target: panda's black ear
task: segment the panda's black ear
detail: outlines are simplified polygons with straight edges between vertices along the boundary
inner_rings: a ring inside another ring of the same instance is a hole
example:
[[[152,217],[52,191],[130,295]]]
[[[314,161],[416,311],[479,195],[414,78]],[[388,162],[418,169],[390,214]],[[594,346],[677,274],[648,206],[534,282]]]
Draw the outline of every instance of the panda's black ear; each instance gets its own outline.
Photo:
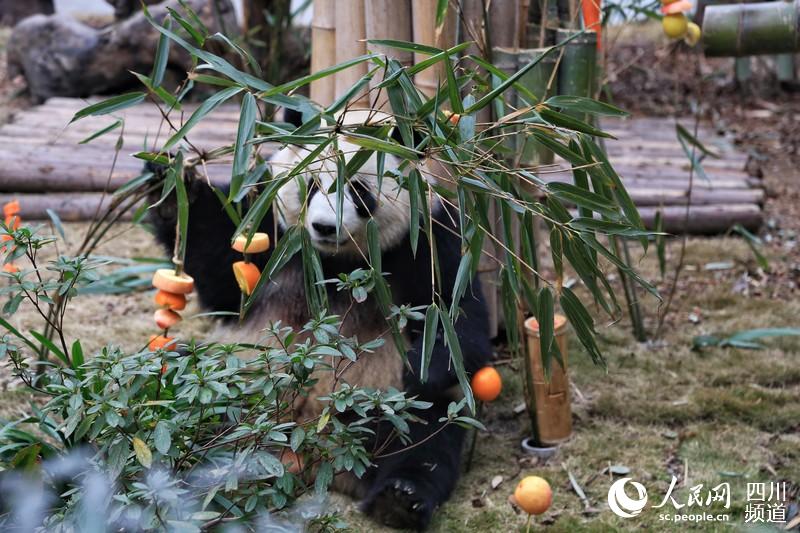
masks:
[[[390,138],[399,144],[405,145],[405,143],[399,128],[395,126],[392,130]],[[413,140],[415,148],[423,141],[424,137],[420,132],[415,129],[412,129]]]
[[[283,108],[283,121],[292,125],[296,127],[300,127],[303,123],[302,112],[292,109],[287,108]]]

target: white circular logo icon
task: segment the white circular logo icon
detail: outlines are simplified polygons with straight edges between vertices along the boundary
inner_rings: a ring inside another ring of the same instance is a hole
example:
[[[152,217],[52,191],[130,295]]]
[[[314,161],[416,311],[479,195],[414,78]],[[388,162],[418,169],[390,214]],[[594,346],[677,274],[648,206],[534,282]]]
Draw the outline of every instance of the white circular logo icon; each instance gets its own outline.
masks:
[[[608,494],[608,503],[612,511],[617,515],[624,518],[631,518],[638,515],[646,505],[648,499],[646,490],[643,485],[628,478],[622,478],[611,485]],[[625,491],[625,485],[629,482],[635,488],[638,494],[638,499],[630,498]]]

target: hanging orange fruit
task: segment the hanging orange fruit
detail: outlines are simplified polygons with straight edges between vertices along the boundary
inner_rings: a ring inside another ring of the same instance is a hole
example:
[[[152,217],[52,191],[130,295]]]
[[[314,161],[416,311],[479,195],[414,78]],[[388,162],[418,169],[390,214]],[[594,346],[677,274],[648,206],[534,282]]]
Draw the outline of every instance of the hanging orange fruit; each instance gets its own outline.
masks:
[[[184,273],[178,274],[172,269],[158,269],[153,276],[152,284],[154,287],[163,291],[178,294],[187,294],[192,292],[194,288],[194,281],[192,277]]]
[[[232,266],[235,278],[240,289],[244,294],[249,296],[252,293],[256,286],[260,277],[260,272],[257,266],[253,263],[242,261],[237,261]]]
[[[175,310],[175,311],[184,309],[186,305],[186,296],[183,294],[178,294],[160,290],[158,290],[154,296],[154,300],[157,306],[168,309]]]
[[[270,240],[268,234],[260,232],[252,234],[249,245],[247,244],[248,236],[242,235],[237,236],[232,246],[233,249],[239,252],[246,253],[259,253],[267,251],[270,245]]]

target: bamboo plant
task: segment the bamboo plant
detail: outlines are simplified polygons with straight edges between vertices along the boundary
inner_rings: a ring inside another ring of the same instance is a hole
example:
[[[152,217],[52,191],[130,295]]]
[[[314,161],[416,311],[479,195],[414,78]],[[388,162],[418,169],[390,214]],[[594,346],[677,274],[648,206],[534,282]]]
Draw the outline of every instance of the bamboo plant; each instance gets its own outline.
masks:
[[[577,116],[624,115],[623,110],[582,96],[539,98],[520,82],[537,64],[569,43],[569,39],[555,45],[510,75],[477,56],[461,55],[472,43],[443,48],[395,40],[368,40],[366,46],[425,56],[411,67],[391,57],[370,52],[276,87],[205,49],[207,35],[188,12],[171,14],[178,26],[189,29],[188,36],[175,31],[168,21],[149,20],[162,35],[158,54],[167,54],[170,46],[180,46],[195,59],[195,66],[186,76],[193,85],[216,89],[184,122],[166,121],[171,131],[167,141],[134,157],[174,167],[173,175],[183,175],[175,166],[191,166],[202,176],[205,164],[213,160],[233,161],[229,193],[218,191],[221,204],[238,228],[232,238],[262,221],[281,187],[295,178],[313,159],[327,152],[340,134],[361,148],[353,161],[363,161],[374,153],[381,163],[388,153],[402,160],[399,170],[386,168],[382,179],[395,179],[409,194],[411,247],[415,247],[422,231],[433,244],[432,219],[425,207],[432,196],[458,208],[462,256],[449,307],[437,295],[424,312],[425,337],[439,330],[446,340],[469,405],[475,409],[452,324],[459,314],[459,303],[476,275],[485,241],[493,244],[506,323],[517,324],[520,310],[537,318],[541,326],[541,352],[546,366],[560,357],[550,326],[559,305],[593,362],[606,364],[595,336],[599,314],[586,308],[594,304],[613,321],[622,313],[616,292],[607,278],[606,268],[616,268],[657,298],[657,292],[608,242],[616,236],[639,239],[645,247],[648,236],[634,203],[595,139],[611,136]],[[584,171],[588,179],[571,184],[547,182],[530,169],[516,168],[498,151],[509,131],[521,132]],[[235,143],[208,152],[192,149],[192,129],[218,106],[241,100],[240,131]],[[386,128],[337,125],[336,114],[352,106],[366,92],[372,102],[377,91],[384,91],[403,143],[390,139]],[[311,259],[315,254],[301,222],[284,232],[252,295],[242,305],[245,313],[258,298],[260,290],[295,253]],[[146,89],[84,108],[80,116],[111,113],[149,98],[167,116],[182,102],[188,91],[169,93],[151,82]],[[378,299],[387,317],[394,342],[405,349],[390,297],[390,288],[380,269],[379,228],[372,220],[364,257],[373,271]],[[299,88],[349,69],[363,74],[328,106],[296,94]],[[294,168],[271,173],[262,160],[267,148],[285,145],[313,146],[310,155]],[[476,128],[476,115],[499,102],[513,89],[519,102],[531,110],[527,115],[512,112]],[[553,276],[545,276],[537,267],[534,220],[545,224],[552,251]],[[279,105],[302,112],[304,125],[291,129],[265,111]],[[416,86],[413,80],[432,68],[442,73],[433,92]],[[435,163],[445,170],[437,185],[427,182],[419,170],[422,163]],[[564,285],[568,265],[585,286],[585,294]],[[356,165],[344,165],[338,180],[343,184],[358,170]],[[325,303],[310,292],[307,304],[316,315]],[[322,281],[311,267],[305,272],[309,288]],[[497,81],[488,87],[475,77],[488,71]],[[492,233],[491,211],[499,215],[499,231]],[[156,71],[145,81],[161,77]]]

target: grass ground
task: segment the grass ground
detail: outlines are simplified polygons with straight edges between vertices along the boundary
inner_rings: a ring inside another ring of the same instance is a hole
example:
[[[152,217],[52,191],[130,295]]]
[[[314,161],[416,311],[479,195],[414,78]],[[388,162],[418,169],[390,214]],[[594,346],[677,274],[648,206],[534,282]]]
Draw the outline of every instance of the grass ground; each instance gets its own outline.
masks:
[[[604,531],[613,529],[681,530],[687,527],[660,522],[656,511],[648,508],[637,518],[625,520],[611,513],[605,501],[611,479],[605,471],[610,464],[628,467],[631,477],[646,485],[652,500],[663,498],[673,474],[679,477],[678,501],[686,502],[689,487],[702,483],[707,488],[723,482],[731,483],[733,523],[742,522],[747,482],[800,481],[800,369],[797,364],[800,340],[770,340],[768,350],[756,351],[711,348],[701,353],[690,350],[694,335],[730,333],[743,329],[797,325],[800,302],[735,294],[732,289],[743,272],[752,266],[752,253],[743,241],[731,238],[690,239],[687,249],[687,270],[662,342],[650,344],[634,343],[625,323],[601,325],[601,343],[608,358],[608,371],[593,365],[574,338],[570,339],[570,370],[573,383],[574,435],[548,463],[539,463],[522,453],[518,443],[531,433],[527,416],[514,411],[523,400],[520,363],[506,359],[499,367],[506,388],[498,401],[488,406],[483,417],[489,431],[480,434],[472,470],[464,475],[452,499],[437,513],[432,531],[524,531],[526,521],[507,501],[517,481],[527,474],[548,478],[555,493],[553,507],[535,522],[556,531]],[[70,337],[81,338],[88,350],[111,341],[132,350],[142,345],[152,331],[150,293],[85,297],[69,316],[66,329]],[[159,255],[160,251],[141,228],[128,228],[101,249],[100,253],[129,257]],[[336,497],[335,501],[355,531],[382,531],[353,510],[354,504]],[[0,395],[3,416],[20,413],[27,396],[11,386]],[[33,309],[21,308],[10,320],[25,329],[40,326]],[[186,321],[180,328],[185,335],[202,335],[209,323],[205,318]],[[660,278],[652,253],[639,264],[651,280]],[[571,487],[567,472],[574,476],[588,497],[589,511]],[[731,270],[705,270],[705,264],[723,261],[732,262]],[[73,243],[86,225],[67,224],[68,236]],[[669,245],[669,260],[675,261],[679,242]],[[651,317],[656,311],[655,300],[643,300]],[[709,523],[691,526],[708,532],[717,529]],[[491,479],[501,475],[504,482],[492,490]],[[699,324],[689,321],[690,312],[699,317]]]

